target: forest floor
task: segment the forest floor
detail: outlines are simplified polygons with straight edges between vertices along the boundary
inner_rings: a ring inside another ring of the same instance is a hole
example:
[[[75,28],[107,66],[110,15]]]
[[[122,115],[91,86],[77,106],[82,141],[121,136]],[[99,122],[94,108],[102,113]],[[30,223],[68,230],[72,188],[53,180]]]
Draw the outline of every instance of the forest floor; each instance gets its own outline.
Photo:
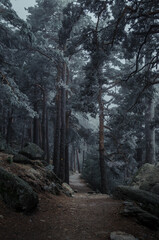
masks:
[[[49,239],[54,240],[110,240],[110,233],[114,231],[123,231],[132,235],[141,240],[159,240],[159,232],[152,231],[147,228],[140,225],[132,219],[123,217],[119,214],[122,208],[122,202],[112,199],[109,195],[95,194],[92,191],[81,178],[79,174],[71,175],[70,182],[73,189],[79,191],[71,198],[64,196],[54,196],[50,194],[40,194],[40,201],[38,210],[33,215],[25,215],[22,213],[17,213],[10,210],[0,201],[0,240],[45,240]]]

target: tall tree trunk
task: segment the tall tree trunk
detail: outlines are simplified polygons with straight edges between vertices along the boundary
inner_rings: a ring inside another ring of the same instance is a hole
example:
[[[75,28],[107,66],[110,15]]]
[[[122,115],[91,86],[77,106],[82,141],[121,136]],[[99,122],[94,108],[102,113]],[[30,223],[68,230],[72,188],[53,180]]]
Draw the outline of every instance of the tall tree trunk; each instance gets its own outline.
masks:
[[[80,165],[79,158],[78,149],[76,149],[77,162],[78,168],[78,169],[79,174],[81,172],[80,169]]]
[[[33,142],[33,120],[31,119],[30,123],[29,136],[29,141],[32,142]]]
[[[63,85],[65,86],[61,86],[61,133],[60,150],[60,170],[59,175],[60,179],[64,181],[65,179],[65,159],[66,161],[65,154],[66,138],[66,91],[65,87],[66,81],[66,63],[64,63],[63,66]]]
[[[66,113],[66,140],[65,155],[65,182],[69,184],[69,120],[71,112],[67,110]],[[69,83],[69,70],[67,66],[66,71],[66,85],[70,84]],[[68,102],[68,91],[66,91],[66,105]]]
[[[85,150],[83,150],[83,154],[82,167],[82,172],[84,170],[85,160]]]
[[[42,148],[44,151],[46,156],[46,94],[45,89],[42,89],[43,97],[43,104],[42,119]]]
[[[146,102],[145,121],[145,135],[146,147],[146,151],[145,162],[148,163],[154,163],[156,162],[155,145],[155,125],[154,127],[153,122],[155,115],[155,101],[153,91],[153,85],[151,88],[152,92],[152,96],[146,98]],[[145,64],[147,64],[151,61],[151,57],[152,55],[150,51],[147,51],[146,53],[145,60]],[[147,79],[148,83],[150,81],[151,77],[151,69],[148,67],[146,67],[146,72],[145,72]]]
[[[39,129],[38,118],[36,117],[34,117],[33,124],[33,143],[37,144],[38,146],[39,144]],[[35,86],[34,88],[34,100],[35,98],[34,107],[34,111],[38,113],[38,109],[37,98],[37,90]]]
[[[156,162],[155,145],[155,128],[152,124],[152,122],[154,119],[155,108],[154,99],[147,99],[146,107],[145,118],[145,133],[146,147],[146,151],[145,162],[148,163],[154,163]]]
[[[41,122],[38,118],[38,124],[39,138],[39,145],[42,149],[42,127]]]
[[[47,163],[50,163],[50,157],[49,142],[49,124],[48,113],[48,109],[46,109],[46,157]]]
[[[139,169],[142,165],[143,163],[143,149],[140,147],[136,149],[136,160],[138,164]]]
[[[76,168],[76,150],[75,147],[73,152],[74,154],[74,171],[75,173],[77,169]]]
[[[101,181],[101,189],[102,193],[106,193],[107,192],[106,181],[106,168],[105,164],[104,147],[104,107],[102,99],[102,83],[99,82],[99,94],[98,98],[99,110],[99,157],[100,165]]]
[[[74,169],[74,164],[73,166],[74,160],[74,156],[73,149],[71,147],[71,151],[70,164],[70,169],[73,173]]]
[[[60,159],[60,136],[61,120],[61,90],[58,85],[60,81],[61,74],[60,73],[60,66],[58,67],[57,80],[57,85],[56,102],[56,116],[54,132],[54,149],[53,158],[54,172],[59,176]]]
[[[8,120],[7,129],[7,133],[6,140],[8,146],[9,144],[12,145],[12,130],[13,116],[13,110],[10,111],[9,109],[8,114]]]
[[[65,182],[69,184],[69,137],[68,139],[69,131],[69,115],[70,115],[68,111],[66,113],[66,140],[65,155]]]
[[[38,121],[37,117],[34,117],[34,121],[33,122],[34,127],[33,130],[34,128],[33,135],[33,142],[38,145],[39,145],[39,132]]]
[[[1,115],[3,116],[1,122],[1,133],[4,137],[6,133],[6,123],[5,125],[6,121],[6,114],[4,105],[4,101],[2,99],[1,102]]]
[[[25,122],[23,126],[22,132],[21,145],[21,150],[24,146],[24,142],[25,136],[25,126],[26,128],[25,124],[26,126]]]

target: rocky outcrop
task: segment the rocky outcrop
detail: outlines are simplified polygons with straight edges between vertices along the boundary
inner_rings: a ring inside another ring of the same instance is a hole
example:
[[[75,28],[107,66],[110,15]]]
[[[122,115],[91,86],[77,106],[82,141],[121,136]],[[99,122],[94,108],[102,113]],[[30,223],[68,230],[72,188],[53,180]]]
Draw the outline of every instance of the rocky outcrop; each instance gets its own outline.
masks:
[[[156,164],[152,164],[146,163],[139,169],[134,178],[131,184],[131,186],[121,186],[117,187],[113,194],[116,198],[125,200],[129,200],[132,201],[131,205],[126,205],[122,213],[125,216],[129,216],[134,217],[142,224],[150,228],[154,229],[158,229],[159,227],[159,172],[159,163],[155,165]]]
[[[18,155],[18,157],[17,158],[13,158],[14,160],[9,162],[8,159],[12,159],[12,155],[10,155],[3,153],[0,157],[0,166],[5,169],[12,174],[13,174],[19,177],[29,184],[36,193],[41,193],[48,192],[55,195],[64,194],[68,196],[72,196],[68,191],[68,189],[64,188],[62,185],[63,182],[57,177],[53,170],[53,165],[48,165],[48,163],[46,167],[42,160],[31,160],[26,157],[22,155]]]
[[[33,143],[27,143],[23,149],[18,153],[21,154],[32,160],[40,160],[44,159],[44,151],[37,145]]]
[[[38,203],[38,196],[33,190],[31,186],[26,182],[25,181],[2,168],[0,168],[0,194],[4,202],[10,207],[18,211],[31,212],[37,207]]]
[[[147,191],[141,190],[137,188],[128,186],[118,186],[114,193],[115,198],[125,200],[129,200],[133,203],[126,205],[122,213],[126,216],[130,216],[134,217],[142,224],[153,229],[158,229],[159,227],[159,199],[158,195],[151,193]]]
[[[150,164],[146,163],[139,169],[134,178],[132,184],[132,186],[135,186],[143,190],[149,191],[155,193],[155,194],[159,194],[159,163],[155,165],[154,164]]]
[[[151,193],[147,191],[141,190],[137,188],[128,186],[118,186],[114,192],[113,196],[114,195],[117,199],[127,200],[131,200],[135,202],[141,206],[142,208],[143,209],[157,216],[159,216],[159,198],[157,194]]]
[[[130,202],[124,202],[124,208],[121,212],[122,215],[128,217],[133,217],[137,219],[141,224],[146,226],[154,230],[157,230],[159,227],[159,218],[146,211],[145,211],[140,207],[135,204],[136,203]]]

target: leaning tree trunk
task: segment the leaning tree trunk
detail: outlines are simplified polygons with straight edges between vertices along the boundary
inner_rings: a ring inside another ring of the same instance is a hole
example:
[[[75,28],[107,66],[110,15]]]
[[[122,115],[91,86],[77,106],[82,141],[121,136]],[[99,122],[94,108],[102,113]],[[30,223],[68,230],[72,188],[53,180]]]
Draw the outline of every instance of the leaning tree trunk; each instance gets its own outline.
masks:
[[[106,193],[107,192],[106,181],[106,168],[105,164],[104,147],[104,105],[102,99],[102,83],[99,82],[99,94],[98,98],[99,110],[99,159],[100,165],[101,181],[101,189],[102,193]]]

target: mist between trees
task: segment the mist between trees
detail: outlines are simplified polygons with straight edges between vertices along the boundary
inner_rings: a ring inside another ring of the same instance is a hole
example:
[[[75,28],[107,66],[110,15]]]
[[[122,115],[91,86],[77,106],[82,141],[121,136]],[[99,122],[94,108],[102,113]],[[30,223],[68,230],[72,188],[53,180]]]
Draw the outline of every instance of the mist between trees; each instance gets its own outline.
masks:
[[[40,146],[45,152],[45,159],[49,164],[53,164],[55,173],[64,181],[69,182],[69,171],[80,171],[93,187],[104,193],[109,192],[118,184],[129,182],[136,170],[145,163],[156,163],[158,159],[159,136],[158,131],[158,117],[159,113],[158,94],[159,73],[158,69],[159,37],[159,1],[151,1],[110,0],[102,1],[79,0],[75,1],[49,0],[37,0],[35,6],[28,8],[28,16],[26,21],[20,19],[13,9],[9,0],[0,0],[0,119],[1,149],[6,148],[10,151],[17,151],[23,147],[26,142],[33,142]]]

